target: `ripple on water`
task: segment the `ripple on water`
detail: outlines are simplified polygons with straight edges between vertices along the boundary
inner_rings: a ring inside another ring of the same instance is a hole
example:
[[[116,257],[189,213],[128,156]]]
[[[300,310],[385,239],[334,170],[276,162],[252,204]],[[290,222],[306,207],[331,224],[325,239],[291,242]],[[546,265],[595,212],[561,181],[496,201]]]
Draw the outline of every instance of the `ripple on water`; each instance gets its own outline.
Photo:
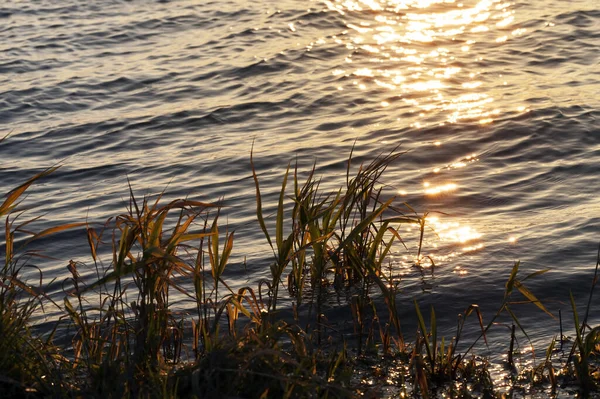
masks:
[[[168,2],[42,1],[0,5],[0,134],[12,133],[0,146],[0,180],[10,188],[47,167],[61,162],[62,168],[30,191],[31,215],[48,214],[39,224],[46,227],[57,221],[101,220],[124,211],[128,176],[141,193],[168,190],[170,196],[198,196],[207,201],[223,196],[230,205],[227,221],[240,232],[237,250],[259,265],[268,263],[266,245],[253,226],[254,188],[248,165],[251,144],[266,200],[276,198],[284,167],[297,156],[301,171],[309,169],[315,162],[327,188],[344,182],[347,156],[355,145],[355,167],[397,147],[406,153],[386,171],[385,189],[420,211],[436,211],[444,234],[428,233],[432,255],[444,260],[432,279],[407,272],[402,300],[434,301],[444,322],[452,322],[465,303],[478,302],[491,310],[515,259],[521,259],[526,270],[552,267],[552,274],[534,287],[551,298],[555,289],[572,286],[581,294],[594,261],[600,210],[595,179],[600,172],[599,91],[600,12],[585,1],[501,4],[497,1],[432,2],[355,1],[209,2],[182,0]],[[85,245],[69,245],[76,237],[70,233],[51,238],[43,244],[75,259],[85,258]],[[64,264],[40,260],[51,278],[64,276]],[[233,281],[257,280],[265,273],[251,268],[252,276],[232,269]]]

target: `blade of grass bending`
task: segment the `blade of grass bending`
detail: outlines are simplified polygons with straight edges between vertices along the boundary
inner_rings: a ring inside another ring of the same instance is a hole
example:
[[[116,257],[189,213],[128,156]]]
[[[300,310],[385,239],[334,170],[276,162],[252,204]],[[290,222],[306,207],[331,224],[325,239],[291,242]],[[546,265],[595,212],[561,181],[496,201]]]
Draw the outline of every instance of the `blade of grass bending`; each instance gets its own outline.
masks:
[[[154,262],[159,261],[165,261],[177,267],[178,269],[193,273],[194,269],[189,265],[184,262],[176,256],[172,254],[165,252],[165,250],[160,247],[155,246],[147,249],[144,252],[144,259],[150,259]]]
[[[546,273],[551,270],[549,269],[543,269],[545,270],[540,270],[530,274],[523,279],[522,282],[526,281],[527,279],[536,277],[539,275],[541,275]]]
[[[514,286],[530,301],[534,304],[540,309],[549,315],[553,318],[556,319],[556,317],[546,309],[544,305],[537,299],[538,298],[518,280],[514,280]]]
[[[509,296],[513,289],[515,280],[517,275],[520,264],[520,261],[516,261],[514,265],[509,278],[505,286],[506,287],[505,292],[505,299]]]
[[[594,350],[596,346],[600,344],[600,326],[598,326],[594,328],[586,335],[584,343],[584,347],[586,355],[590,355]]]
[[[141,217],[140,211],[138,206],[137,201],[135,198],[132,185],[128,175],[127,180],[130,193],[130,203],[131,211],[133,211],[133,207],[135,207],[137,217],[138,217],[139,220]],[[133,205],[131,208],[131,204]]]
[[[182,234],[182,235],[178,237],[177,243],[181,243],[189,241],[203,238],[210,237],[214,235],[213,233],[191,233],[189,234]]]
[[[37,174],[16,188],[9,192],[5,201],[0,206],[0,217],[1,217],[10,212],[14,208],[13,203],[32,185],[35,181],[52,173],[61,166],[56,166],[47,169]]]
[[[183,213],[183,209],[181,209],[180,212],[179,219],[173,231],[172,237],[181,236],[179,235],[185,234],[188,230],[193,221],[195,221],[196,217],[200,214],[197,213],[187,217],[187,219],[182,224],[181,222],[183,219],[184,214]]]
[[[13,276],[6,276],[5,279],[10,282],[10,284],[18,287],[29,294],[30,296],[34,298],[38,298],[42,294],[33,288],[17,278]],[[4,284],[3,285],[4,287],[8,287]]]
[[[383,250],[380,255],[376,265],[378,270],[381,270],[383,263],[391,249],[394,242],[395,236],[394,234],[390,239],[384,246]],[[390,229],[388,228],[385,230],[387,231]]]
[[[107,274],[102,278],[83,288],[80,292],[84,293],[94,289],[95,288],[116,280],[118,278],[126,276],[132,273],[138,269],[146,265],[153,263],[156,260],[151,258],[140,261],[127,264],[122,264],[119,268],[114,271]]]
[[[420,220],[409,217],[403,216],[396,216],[392,217],[386,218],[382,221],[390,223],[398,223],[402,224],[403,223],[416,224],[420,224]]]
[[[253,316],[250,311],[249,311],[242,305],[241,301],[239,301],[236,299],[232,297],[229,300],[235,307],[247,317],[250,319],[254,320]]]
[[[483,317],[478,305],[474,304],[473,304],[471,305],[470,305],[465,313],[465,318],[469,317],[472,312],[475,311],[478,318],[478,320],[482,334],[486,346],[489,346],[488,343],[486,335],[486,330],[483,323]]]
[[[363,220],[353,229],[339,246],[335,253],[334,252],[335,261],[339,261],[338,256],[342,249],[348,246],[350,242],[356,238],[360,234],[393,202],[394,198],[390,198],[390,199],[380,206],[376,211],[372,213]]]
[[[390,231],[400,242],[404,247],[407,251],[408,249],[408,248],[404,241],[396,229],[392,227],[388,227],[388,231]]]
[[[253,159],[253,147],[254,143],[253,142],[250,156],[250,160],[253,178],[255,183],[256,190],[257,208],[257,218],[259,222],[261,228],[270,246],[274,251],[274,248],[269,234],[266,227],[262,211],[262,202],[260,190],[259,183],[254,164]]]
[[[379,228],[376,235],[371,244],[371,247],[369,251],[369,255],[368,255],[371,259],[375,259],[377,251],[379,247],[383,240],[385,232],[387,231],[387,228],[388,224],[384,222]],[[384,254],[382,257],[383,258]]]
[[[61,225],[46,229],[41,232],[37,233],[32,237],[27,240],[23,245],[24,246],[37,239],[53,234],[64,231],[69,229],[83,226],[87,226],[87,222],[79,222],[77,223],[70,223]]]
[[[97,254],[98,236],[95,230],[88,225],[86,224],[87,239],[91,254],[94,261],[96,263],[98,258]]]
[[[18,231],[32,236],[36,234],[36,233],[25,229],[24,227],[28,226],[28,225],[33,223],[42,218],[42,214],[33,218],[27,220],[17,225],[14,229],[15,232]],[[21,212],[14,217],[10,224],[10,228],[12,229],[16,221],[22,214]]]
[[[218,279],[220,275],[218,272],[219,262],[219,253],[218,249],[219,241],[219,233],[216,218],[211,228],[211,233],[213,234],[211,238],[211,242],[208,247],[209,251],[209,258],[211,265],[211,269],[213,278]]]
[[[172,236],[168,242],[166,246],[166,252],[170,253],[174,250],[179,246],[185,242],[203,238],[210,237],[214,234],[210,233],[185,233],[185,230]]]
[[[290,164],[288,164],[283,180],[281,189],[279,197],[277,213],[276,222],[276,245],[281,252],[281,250],[283,243],[283,229],[284,207],[284,200],[290,166]]]
[[[170,208],[180,208],[189,207],[212,208],[221,208],[225,206],[220,203],[209,203],[200,201],[192,200],[184,200],[180,199],[174,201],[167,206]]]
[[[151,233],[149,239],[149,245],[154,246],[160,246],[159,238],[163,230],[163,225],[166,218],[168,214],[168,210],[163,210],[154,222],[153,220]]]
[[[223,273],[228,261],[232,251],[233,245],[234,235],[234,231],[227,236],[226,237],[226,241],[220,258],[219,269],[219,276]]]

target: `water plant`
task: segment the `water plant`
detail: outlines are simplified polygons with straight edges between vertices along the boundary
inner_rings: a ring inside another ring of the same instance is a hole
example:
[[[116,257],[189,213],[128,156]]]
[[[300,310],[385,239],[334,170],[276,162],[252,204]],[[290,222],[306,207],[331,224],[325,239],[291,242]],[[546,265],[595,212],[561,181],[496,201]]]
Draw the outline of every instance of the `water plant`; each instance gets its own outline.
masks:
[[[459,317],[455,335],[448,339],[439,336],[436,312],[431,306],[428,324],[417,302],[413,301],[417,332],[413,341],[405,339],[396,302],[402,284],[388,259],[396,245],[407,250],[400,228],[406,224],[417,226],[415,270],[423,270],[423,240],[428,214],[417,215],[409,206],[399,208],[392,198],[384,198],[381,177],[388,166],[402,154],[393,152],[356,167],[351,154],[347,163],[345,184],[337,190],[323,193],[315,166],[304,173],[288,164],[275,202],[266,206],[252,157],[250,161],[256,194],[258,226],[272,251],[267,279],[241,287],[232,287],[225,277],[235,250],[235,233],[219,224],[224,207],[219,203],[181,199],[163,203],[163,196],[137,198],[130,183],[128,210],[100,225],[76,222],[33,233],[28,230],[35,220],[24,220],[17,201],[30,186],[56,169],[47,169],[8,193],[0,206],[0,217],[5,218],[5,259],[0,278],[0,384],[3,396],[98,397],[126,398],[313,397],[341,398],[379,394],[361,382],[361,362],[376,361],[376,378],[384,379],[384,363],[395,371],[399,396],[434,397],[440,390],[452,398],[471,397],[474,389],[486,397],[497,397],[486,360],[473,353],[480,338],[487,342],[487,335],[502,314],[508,314],[521,333],[529,337],[513,309],[517,304],[530,303],[550,314],[524,282],[543,273],[545,269],[520,279],[518,261],[512,268],[499,309],[486,324],[478,306],[471,304]],[[71,228],[81,228],[90,250],[89,258],[65,262],[68,276],[62,284],[65,295],[61,302],[45,294],[42,269],[34,286],[22,277],[35,252],[27,252],[28,242]],[[530,370],[532,382],[548,380],[555,390],[562,373],[575,376],[584,395],[596,391],[598,378],[594,360],[600,338],[600,328],[589,328],[587,322],[598,269],[598,262],[585,317],[580,321],[572,298],[576,337],[571,356],[560,373],[553,363],[554,341],[549,345],[544,361]],[[335,310],[345,312],[353,322],[354,334],[345,334],[328,321],[327,298],[342,293],[349,299]],[[50,331],[38,332],[30,320],[34,312],[42,312],[50,305],[63,314]],[[479,338],[460,351],[467,318],[476,317],[480,329]],[[511,298],[518,291],[526,301]],[[273,219],[266,215],[266,209],[274,209]],[[293,310],[291,319],[282,316],[289,309]],[[510,354],[516,336],[513,328]]]
[[[315,167],[310,171],[305,181],[300,183],[297,165],[294,170],[293,179],[294,192],[291,197],[290,232],[286,238],[283,233],[286,191],[290,170],[289,164],[284,174],[276,212],[275,229],[275,239],[273,240],[263,216],[262,199],[257,173],[251,160],[256,190],[258,221],[265,236],[274,253],[269,286],[272,292],[272,310],[276,309],[279,287],[287,265],[292,264],[287,278],[288,288],[295,296],[297,307],[304,301],[303,294],[307,276],[311,290],[309,300],[309,314],[316,314],[315,326],[322,326],[322,295],[328,281],[333,280],[334,287],[357,286],[360,290],[353,304],[353,313],[358,324],[359,340],[363,333],[365,300],[374,284],[381,290],[389,310],[389,322],[396,331],[396,339],[403,347],[404,341],[396,308],[396,294],[393,274],[384,274],[382,267],[395,240],[402,242],[398,227],[402,224],[423,224],[418,216],[406,215],[393,206],[394,198],[382,201],[380,178],[389,164],[398,159],[401,153],[393,152],[387,155],[379,157],[367,165],[360,165],[355,175],[351,176],[352,153],[348,161],[346,172],[346,186],[341,190],[322,194],[319,189],[320,181],[314,177]],[[363,345],[359,342],[359,352]]]
[[[41,308],[43,312],[44,300],[51,303],[52,299],[44,294],[42,283],[42,272],[34,266],[28,265],[28,259],[37,255],[37,253],[24,251],[21,244],[15,248],[16,235],[30,236],[26,242],[79,225],[75,224],[58,226],[35,234],[28,232],[26,227],[35,220],[18,221],[23,212],[19,207],[20,198],[33,183],[53,172],[57,168],[50,168],[39,173],[7,193],[0,207],[0,217],[5,217],[4,242],[4,260],[0,274],[0,383],[6,393],[16,396],[25,395],[29,389],[56,393],[62,388],[61,375],[55,364],[61,357],[58,348],[52,344],[53,331],[44,339],[33,333],[30,324],[30,317]],[[31,285],[22,278],[24,269],[37,270],[39,277],[38,285]]]
[[[598,279],[598,273],[600,265],[600,247],[599,247],[594,275],[591,286],[584,318],[580,320],[576,305],[574,296],[570,292],[570,301],[573,313],[576,337],[567,361],[567,366],[573,363],[575,374],[582,388],[584,395],[587,395],[598,388],[598,381],[592,376],[600,374],[600,369],[596,365],[595,370],[591,369],[591,359],[600,352],[600,325],[593,328],[588,327],[588,320],[592,303],[593,296]],[[586,329],[590,330],[586,336]]]

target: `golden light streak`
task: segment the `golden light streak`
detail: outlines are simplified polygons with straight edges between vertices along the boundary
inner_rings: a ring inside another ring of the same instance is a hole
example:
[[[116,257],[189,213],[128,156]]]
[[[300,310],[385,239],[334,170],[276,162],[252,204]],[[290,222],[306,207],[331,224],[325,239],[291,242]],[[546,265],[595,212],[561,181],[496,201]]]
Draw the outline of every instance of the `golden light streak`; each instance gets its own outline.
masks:
[[[372,88],[389,91],[390,95],[368,99],[392,112],[408,106],[409,122],[402,116],[394,119],[416,129],[464,122],[485,125],[492,123],[506,110],[492,106],[499,90],[489,90],[489,85],[502,86],[504,81],[494,81],[489,77],[476,79],[482,72],[476,69],[478,64],[484,61],[482,51],[486,45],[496,48],[524,34],[527,30],[518,26],[514,3],[503,0],[471,0],[463,2],[456,0],[325,0],[325,5],[328,9],[348,15],[347,32],[333,38],[340,41],[352,52],[345,58],[349,70],[342,74],[362,78],[352,87],[374,96]],[[387,99],[395,97],[403,100],[391,102]],[[352,63],[357,65],[352,71]]]
[[[433,187],[430,187],[430,183],[426,183],[426,186],[424,183],[425,190],[425,194],[428,195],[437,195],[443,193],[454,191],[459,187],[454,183],[450,183]]]

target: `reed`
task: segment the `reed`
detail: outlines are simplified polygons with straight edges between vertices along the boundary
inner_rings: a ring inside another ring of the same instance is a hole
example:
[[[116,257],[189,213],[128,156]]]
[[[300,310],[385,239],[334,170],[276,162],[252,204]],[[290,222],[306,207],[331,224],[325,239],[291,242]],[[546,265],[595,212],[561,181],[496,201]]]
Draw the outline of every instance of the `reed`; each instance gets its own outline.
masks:
[[[575,301],[572,292],[570,295],[570,301],[573,313],[576,338],[567,361],[567,367],[573,364],[576,377],[582,388],[583,394],[587,396],[591,392],[597,390],[599,381],[592,376],[600,374],[600,367],[590,364],[594,357],[600,353],[600,325],[592,328],[587,324],[592,302],[593,296],[598,279],[598,273],[600,265],[600,247],[599,247],[594,275],[591,286],[588,298],[586,311],[583,320],[580,320]],[[586,329],[590,330],[586,336]]]
[[[33,266],[28,265],[28,259],[39,255],[34,252],[26,252],[22,246],[14,243],[19,235],[31,236],[25,242],[78,225],[76,224],[59,226],[34,234],[28,232],[27,226],[34,220],[18,221],[24,210],[19,208],[21,196],[33,183],[53,172],[56,168],[50,168],[37,174],[5,195],[5,199],[0,206],[0,217],[5,217],[4,242],[4,261],[0,273],[0,384],[8,394],[16,397],[27,394],[28,390],[38,390],[55,394],[63,389],[62,374],[55,364],[62,359],[59,350],[52,342],[55,329],[44,339],[34,334],[29,322],[32,315],[41,308],[43,312],[45,302],[52,303],[51,299],[42,292],[42,271]],[[26,269],[38,271],[39,279],[36,285],[31,285],[21,277]]]
[[[283,174],[273,219],[265,216],[258,172],[250,158],[256,193],[258,227],[274,254],[268,266],[270,278],[250,286],[233,289],[224,277],[235,249],[235,233],[220,225],[221,204],[181,199],[162,204],[162,196],[137,198],[131,185],[128,210],[100,226],[74,222],[31,234],[27,228],[34,220],[21,221],[20,197],[33,184],[56,169],[47,169],[8,193],[0,208],[0,217],[5,218],[5,260],[0,277],[0,388],[13,397],[92,397],[129,398],[312,397],[343,398],[372,393],[360,380],[360,362],[369,358],[401,368],[399,394],[433,398],[441,391],[451,397],[469,397],[474,386],[485,397],[497,397],[486,361],[473,353],[478,341],[484,339],[502,314],[508,314],[524,336],[529,337],[512,308],[523,303],[531,303],[547,314],[551,314],[524,283],[546,271],[542,270],[520,279],[518,262],[513,266],[500,307],[487,323],[477,305],[469,305],[459,317],[455,337],[439,337],[435,308],[430,308],[428,324],[416,300],[413,308],[418,327],[414,342],[405,338],[396,302],[401,283],[389,263],[389,256],[396,246],[405,246],[400,227],[408,224],[418,226],[416,268],[420,267],[427,214],[418,215],[409,207],[407,215],[395,205],[395,198],[383,198],[381,179],[387,167],[402,154],[394,152],[354,167],[352,153],[347,163],[345,184],[338,190],[324,193],[314,167],[303,177],[297,165],[289,164]],[[67,261],[68,278],[63,282],[65,297],[59,304],[43,293],[42,273],[34,286],[21,277],[36,253],[27,251],[28,242],[74,227],[83,229],[91,252],[87,261]],[[585,318],[580,321],[572,298],[576,338],[571,356],[560,370],[553,364],[554,341],[549,345],[543,362],[529,370],[532,384],[548,381],[554,389],[569,377],[576,378],[584,396],[598,389],[598,369],[594,362],[600,340],[600,328],[587,326],[594,278]],[[335,311],[345,311],[352,318],[355,332],[350,342],[329,323],[324,305],[331,294],[353,292],[348,301]],[[42,336],[30,324],[31,315],[51,305],[64,314],[50,333]],[[477,318],[480,335],[466,350],[459,350],[467,318]],[[184,312],[170,300],[175,293],[193,303],[194,312]],[[294,321],[285,321],[278,317],[282,308],[294,309]],[[55,345],[56,335],[69,345]],[[376,302],[375,295],[383,299],[384,310]],[[512,299],[516,291],[525,299]]]

